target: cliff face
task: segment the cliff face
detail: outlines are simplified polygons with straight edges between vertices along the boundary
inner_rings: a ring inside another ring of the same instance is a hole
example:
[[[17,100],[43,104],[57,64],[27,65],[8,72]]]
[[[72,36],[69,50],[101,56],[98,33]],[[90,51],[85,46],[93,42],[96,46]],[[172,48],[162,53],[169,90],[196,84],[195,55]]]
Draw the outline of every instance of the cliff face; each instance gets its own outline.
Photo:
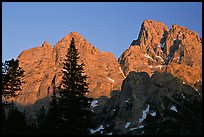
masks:
[[[201,89],[202,77],[202,43],[201,39],[196,32],[191,31],[184,27],[173,25],[169,31],[169,32],[166,38],[165,52],[168,58],[167,59],[168,64],[167,67],[166,71],[169,72],[175,76],[180,78],[187,83],[193,86],[197,89]]]
[[[78,63],[85,63],[84,71],[88,77],[87,81],[89,84],[89,92],[88,96],[96,99],[91,104],[91,109],[95,114],[94,118],[96,129],[91,129],[92,133],[109,135],[114,134],[118,135],[127,134],[138,135],[135,129],[141,129],[144,127],[146,116],[150,115],[154,117],[163,115],[163,111],[178,112],[182,114],[183,110],[176,109],[183,105],[183,100],[188,101],[188,97],[195,97],[202,105],[202,99],[199,92],[195,92],[202,89],[202,41],[198,34],[184,27],[176,25],[172,25],[170,29],[163,23],[152,20],[144,20],[137,40],[133,40],[130,46],[120,57],[117,61],[112,53],[106,52],[102,52],[93,46],[80,35],[76,32],[72,32],[55,44],[53,48],[47,41],[40,46],[23,51],[18,57],[19,64],[25,72],[24,82],[22,88],[21,95],[14,100],[20,107],[22,112],[26,109],[25,113],[29,116],[32,115],[34,119],[41,106],[49,107],[50,97],[53,91],[53,81],[55,80],[55,86],[60,88],[63,74],[62,71],[64,59],[73,37],[75,40],[75,44],[80,56]],[[166,100],[170,101],[166,105],[164,108]],[[188,105],[186,107],[191,111]],[[174,99],[179,96],[178,100]],[[194,120],[194,117],[190,120]]]
[[[78,63],[85,63],[84,70],[89,77],[87,81],[89,84],[89,88],[90,94],[86,95],[91,97],[96,98],[103,95],[110,97],[110,91],[120,89],[121,84],[124,76],[117,61],[112,53],[104,52],[99,51],[98,49],[93,46],[80,35],[76,32],[72,32],[66,36],[61,40],[54,45],[54,48],[51,47],[48,42],[44,42],[42,46],[23,51],[18,58],[20,66],[25,70],[25,75],[24,79],[25,83],[22,87],[22,95],[17,98],[16,101],[21,104],[27,105],[35,103],[36,101],[45,97],[53,92],[52,86],[51,85],[55,75],[56,75],[55,83],[57,87],[60,87],[63,74],[62,71],[64,59],[71,41],[71,38],[74,37],[75,39],[75,44],[79,52],[80,58]]]
[[[172,111],[171,106],[174,105],[175,109],[176,107],[181,115],[182,111],[179,107],[187,96],[194,97],[199,101],[202,101],[202,97],[190,86],[182,83],[182,80],[173,76],[173,75],[167,72],[162,73],[155,71],[151,77],[145,72],[130,72],[126,78],[123,82],[121,91],[117,91],[113,94],[109,100],[106,100],[103,96],[97,100],[97,105],[93,106],[93,111],[96,113],[94,121],[96,121],[96,127],[103,126],[104,128],[100,130],[98,134],[102,134],[109,135],[107,134],[120,135],[128,134],[131,135],[138,135],[138,131],[136,133],[136,129],[141,129],[146,126],[144,121],[147,115],[151,115],[159,117],[163,115],[163,111]],[[175,97],[179,97],[181,100],[175,100]],[[190,106],[186,106],[191,112],[191,108],[188,108]],[[156,129],[153,126],[152,130]],[[155,121],[156,119],[152,120]]]
[[[95,98],[102,96],[106,96],[110,97],[110,92],[114,90],[119,90],[125,77],[132,71],[139,72],[146,72],[151,76],[155,71],[162,72],[168,72],[185,82],[187,84],[189,84],[197,90],[201,89],[202,85],[202,41],[198,34],[184,27],[176,25],[172,25],[170,29],[163,23],[152,20],[145,20],[141,26],[141,29],[137,40],[133,40],[130,46],[120,57],[117,61],[112,53],[106,52],[102,52],[93,46],[80,35],[76,32],[72,32],[55,44],[53,48],[48,42],[45,42],[40,46],[23,51],[18,57],[20,66],[25,70],[24,84],[22,86],[22,95],[15,99],[16,102],[23,105],[30,105],[43,98],[50,95],[53,91],[52,82],[55,76],[56,76],[55,82],[57,87],[60,87],[63,74],[62,71],[64,59],[72,37],[75,37],[75,43],[80,55],[79,63],[85,63],[84,70],[88,77],[87,81],[89,84],[89,89],[90,93],[86,95]]]
[[[137,40],[133,40],[133,41],[129,48],[122,54],[118,60],[125,75],[127,76],[129,72],[133,71],[140,72],[146,72],[151,76],[156,70],[161,72],[165,71],[170,73],[177,77],[182,79],[185,82],[191,85],[197,89],[201,89],[202,77],[202,43],[201,39],[196,32],[191,31],[184,27],[176,25],[171,26],[170,30],[168,30],[167,26],[160,22],[157,22],[153,20],[145,20],[141,27],[140,33]]]
[[[22,85],[22,89],[21,93],[23,93],[15,100],[20,104],[25,105],[29,105],[46,96],[49,94],[47,90],[55,74],[56,69],[54,60],[53,59],[53,50],[51,46],[50,46],[48,42],[44,42],[40,48],[40,46],[38,47],[32,48],[28,50],[23,51],[18,57],[20,67],[25,71],[25,75],[23,79],[25,83]]]

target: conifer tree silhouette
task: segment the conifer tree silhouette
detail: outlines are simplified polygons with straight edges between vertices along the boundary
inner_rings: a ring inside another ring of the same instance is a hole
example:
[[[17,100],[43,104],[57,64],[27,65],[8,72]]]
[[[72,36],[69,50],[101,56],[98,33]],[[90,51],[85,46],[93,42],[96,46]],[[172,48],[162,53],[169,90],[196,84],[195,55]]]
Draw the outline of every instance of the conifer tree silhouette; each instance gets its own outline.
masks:
[[[14,97],[19,95],[18,91],[20,91],[21,90],[22,78],[24,75],[24,70],[20,67],[19,66],[19,61],[17,60],[12,59],[10,60],[4,62],[6,63],[2,63],[2,94],[4,98],[9,98]]]
[[[62,86],[59,90],[59,98],[56,98],[55,92],[54,95],[53,93],[52,100],[51,109],[57,108],[57,120],[56,125],[58,133],[59,134],[78,134],[82,135],[89,134],[89,128],[91,125],[91,117],[93,113],[90,109],[92,98],[89,98],[84,95],[89,92],[88,90],[87,75],[84,74],[84,70],[83,68],[84,64],[78,64],[79,55],[78,50],[77,48],[76,50],[74,38],[72,38],[70,46],[68,49],[65,60],[63,69]],[[56,106],[57,103],[57,107],[52,107],[54,106],[52,105]]]
[[[24,70],[20,67],[19,66],[19,61],[17,60],[12,59],[7,61],[6,61],[3,63],[2,61],[2,116],[3,126],[2,124],[3,129],[3,133],[14,134],[18,132],[19,130],[14,131],[14,128],[19,129],[21,129],[26,128],[25,115],[20,112],[16,107],[12,99],[12,103],[6,102],[5,99],[9,99],[16,96],[20,95],[21,85],[23,82],[22,83],[22,78],[24,75]],[[8,111],[8,118],[6,118],[6,114],[5,113],[7,109]],[[13,130],[13,132],[11,133],[9,132]],[[19,126],[15,125],[18,124],[19,124]]]

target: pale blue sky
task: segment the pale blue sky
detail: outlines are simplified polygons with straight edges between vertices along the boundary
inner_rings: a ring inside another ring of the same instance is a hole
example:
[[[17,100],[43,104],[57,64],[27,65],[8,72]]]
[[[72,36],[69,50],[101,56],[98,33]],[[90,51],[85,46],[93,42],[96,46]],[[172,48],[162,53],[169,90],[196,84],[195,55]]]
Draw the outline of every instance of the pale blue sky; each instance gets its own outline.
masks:
[[[202,2],[151,2],[85,2],[58,2],[60,3],[54,2],[45,3],[39,2],[19,2],[15,3],[9,2],[2,2],[2,60],[6,60],[17,57],[22,51],[37,46],[41,46],[44,41],[48,41],[53,46],[66,35],[73,31],[77,31],[88,41],[93,45],[102,51],[112,52],[117,59],[122,54],[124,50],[128,48],[133,39],[137,39],[140,28],[143,20],[150,19],[165,23],[170,29],[170,25],[177,24],[188,28],[199,33],[200,37],[202,37]]]

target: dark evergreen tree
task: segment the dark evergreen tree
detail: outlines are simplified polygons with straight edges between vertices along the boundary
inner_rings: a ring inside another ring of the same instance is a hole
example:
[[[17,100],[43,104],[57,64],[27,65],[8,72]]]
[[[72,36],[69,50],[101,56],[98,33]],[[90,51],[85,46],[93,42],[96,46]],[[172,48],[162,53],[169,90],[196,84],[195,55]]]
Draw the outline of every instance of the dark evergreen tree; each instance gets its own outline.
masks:
[[[42,134],[50,134],[54,135],[59,134],[59,130],[61,129],[58,128],[58,124],[60,120],[59,117],[60,115],[59,114],[60,112],[58,108],[58,103],[56,95],[56,91],[54,89],[54,91],[51,97],[52,97],[52,101],[51,101],[49,109],[45,119],[43,123],[42,121],[39,127],[39,133]]]
[[[46,114],[46,110],[44,106],[45,105],[42,105],[38,113],[37,118],[38,127],[41,127],[45,120]]]
[[[25,119],[20,119],[22,118],[20,115],[20,111],[18,111],[14,104],[14,102],[10,103],[7,102],[3,99],[8,99],[19,95],[19,91],[21,90],[22,77],[24,76],[24,71],[23,69],[19,67],[19,61],[17,60],[12,59],[7,61],[6,60],[3,64],[2,62],[2,114],[3,124],[2,126],[4,131],[2,132],[7,132],[12,130],[12,124],[11,119],[14,118],[19,119],[17,120],[17,121],[19,125],[19,128],[21,128],[25,125],[24,121]],[[6,109],[8,111],[9,109],[8,119],[6,119],[6,115],[5,113]],[[24,120],[23,121],[19,122],[18,120]],[[16,114],[16,117],[15,116]]]
[[[2,132],[4,133],[7,127],[6,124],[6,112],[5,114],[6,107],[5,109],[6,106],[3,102],[2,105]]]
[[[24,75],[24,70],[20,67],[19,66],[19,61],[17,60],[12,59],[10,60],[4,62],[6,63],[2,63],[2,94],[4,98],[9,98],[14,97],[18,95],[20,94],[17,92],[21,90],[22,78]]]
[[[2,91],[5,91],[6,85],[6,80],[7,82],[5,75],[6,77],[5,73],[6,69],[5,63],[2,62]]]
[[[92,99],[85,96],[85,94],[89,92],[88,89],[88,84],[86,81],[87,77],[88,76],[84,74],[84,72],[83,68],[84,64],[78,64],[79,55],[78,51],[75,46],[74,38],[72,38],[72,40],[67,52],[66,57],[62,71],[63,71],[62,83],[62,87],[59,92],[60,96],[59,101],[58,107],[59,106],[58,110],[60,111],[60,116],[59,123],[58,127],[63,131],[60,133],[69,134],[89,134],[89,128],[91,123],[91,119],[92,112],[90,109],[90,104]]]
[[[27,126],[26,121],[25,114],[21,112],[14,106],[15,107],[11,107],[8,114],[8,118],[6,122],[7,126],[8,127],[4,130],[4,134],[10,134],[14,135],[23,134],[27,134]]]

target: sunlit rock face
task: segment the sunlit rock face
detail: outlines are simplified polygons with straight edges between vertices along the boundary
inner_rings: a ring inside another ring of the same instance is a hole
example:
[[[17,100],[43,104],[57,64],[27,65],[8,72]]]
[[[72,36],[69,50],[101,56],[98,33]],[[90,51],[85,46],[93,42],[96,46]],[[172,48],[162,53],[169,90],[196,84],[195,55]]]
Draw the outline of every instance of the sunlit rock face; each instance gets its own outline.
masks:
[[[55,44],[53,49],[48,42],[45,42],[40,46],[23,51],[18,57],[19,62],[20,66],[25,70],[24,84],[22,86],[22,93],[15,101],[20,104],[25,105],[29,105],[33,104],[38,100],[42,99],[47,96],[51,95],[53,91],[53,87],[52,82],[54,79],[55,74],[56,76],[55,81],[56,87],[60,87],[63,75],[62,71],[64,59],[71,42],[71,39],[74,38],[76,47],[78,49],[80,57],[79,60],[79,64],[84,62],[84,70],[85,74],[89,77],[87,81],[89,84],[89,93],[87,96],[95,98],[102,96],[102,95],[110,97],[110,91],[115,90],[119,90],[121,86],[124,75],[121,69],[119,64],[113,54],[108,52],[102,52],[98,49],[93,46],[87,41],[77,32],[72,32],[66,36],[61,40]]]
[[[129,48],[122,54],[118,60],[126,77],[129,72],[133,71],[138,72],[147,72],[150,76],[156,71],[164,72],[164,71],[168,72],[181,79],[188,84],[189,84],[197,90],[201,90],[202,84],[202,40],[196,32],[190,30],[185,27],[174,25],[171,26],[170,30],[168,30],[167,26],[163,23],[152,20],[145,20],[143,23],[137,40],[133,40]]]
[[[113,54],[109,52],[102,52],[92,45],[77,32],[71,32],[59,41],[52,47],[48,42],[45,42],[40,46],[25,50],[18,56],[19,64],[25,71],[25,76],[23,79],[25,83],[23,83],[22,88],[21,95],[13,100],[21,106],[29,106],[35,104],[35,110],[36,110],[43,105],[49,106],[50,96],[53,91],[53,81],[55,81],[55,86],[60,88],[63,74],[62,71],[64,59],[73,37],[75,40],[75,44],[80,56],[79,63],[84,63],[84,72],[89,77],[87,81],[89,84],[89,92],[86,96],[97,98],[103,95],[105,102],[107,101],[111,94],[112,98],[109,100],[113,100],[108,106],[114,106],[124,98],[126,102],[128,96],[133,96],[131,92],[127,88],[126,96],[119,92],[121,89],[126,91],[126,87],[137,89],[137,94],[133,95],[138,99],[135,103],[139,106],[143,106],[143,99],[147,93],[153,95],[154,92],[149,92],[149,87],[153,90],[159,85],[163,85],[164,79],[168,76],[159,75],[153,72],[170,73],[173,77],[180,78],[183,83],[188,84],[197,90],[201,90],[202,86],[202,41],[198,34],[184,27],[176,25],[172,25],[170,29],[163,23],[152,20],[145,20],[142,24],[138,39],[133,41],[129,47],[120,57],[117,61]],[[139,84],[132,80],[132,84],[127,86],[124,81],[123,80],[132,72],[130,76],[135,78],[135,74],[131,71],[138,72],[142,72],[141,74],[137,74],[138,81],[142,82]],[[133,119],[138,120],[140,113],[144,109],[138,108],[138,110],[132,110],[139,115]],[[121,124],[119,119],[117,124],[119,130],[119,127],[125,124],[129,119]],[[121,114],[121,116],[126,115],[131,116],[130,111],[125,114]],[[175,83],[172,87],[178,87]],[[98,113],[103,110],[101,107]]]

